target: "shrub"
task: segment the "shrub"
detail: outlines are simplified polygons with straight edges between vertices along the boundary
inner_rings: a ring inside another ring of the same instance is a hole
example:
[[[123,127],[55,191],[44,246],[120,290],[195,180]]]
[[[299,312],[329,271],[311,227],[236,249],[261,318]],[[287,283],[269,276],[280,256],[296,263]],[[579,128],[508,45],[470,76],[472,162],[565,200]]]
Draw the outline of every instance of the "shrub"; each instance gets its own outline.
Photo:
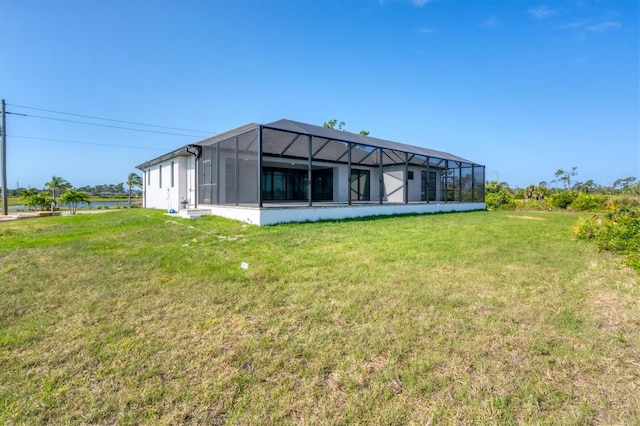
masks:
[[[485,184],[485,202],[488,209],[514,209],[516,206],[514,199],[507,184],[503,182],[490,181]]]
[[[572,232],[582,239],[591,239],[595,237],[601,224],[601,222],[596,215],[594,215],[587,218],[580,218],[577,223],[577,224],[572,227]]]
[[[485,197],[485,201],[487,208],[492,209],[514,209],[516,206],[515,202],[509,193],[503,191],[495,193],[487,193]]]
[[[604,223],[604,225],[597,234],[597,238],[598,245],[601,249],[623,254],[640,253],[640,218],[638,214],[632,210],[627,211],[621,211],[611,214],[611,218]]]
[[[635,208],[640,206],[640,197],[633,196],[625,194],[616,197],[612,197],[616,205],[622,208],[630,209]]]
[[[603,194],[589,194],[580,192],[570,204],[571,209],[578,211],[601,211],[605,209],[607,205],[607,196]]]
[[[606,215],[607,219],[603,221],[595,215],[588,218],[581,218],[572,230],[580,239],[594,240],[600,249],[610,251],[619,254],[626,255],[628,263],[640,273],[640,210],[626,209],[611,212]]]
[[[554,194],[548,199],[551,206],[557,208],[565,209],[570,206],[577,197],[577,193],[573,191],[562,191]]]

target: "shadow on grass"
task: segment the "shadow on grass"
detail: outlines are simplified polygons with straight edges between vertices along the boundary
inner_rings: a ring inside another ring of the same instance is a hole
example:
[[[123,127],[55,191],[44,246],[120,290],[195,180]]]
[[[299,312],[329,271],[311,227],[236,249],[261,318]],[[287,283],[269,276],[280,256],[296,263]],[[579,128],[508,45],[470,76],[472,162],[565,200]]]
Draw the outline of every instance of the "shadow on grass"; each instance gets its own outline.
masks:
[[[424,216],[445,215],[464,214],[482,212],[488,212],[488,210],[473,210],[469,211],[456,211],[416,213],[409,213],[387,214],[363,216],[340,219],[324,219],[313,221],[310,220],[298,222],[285,222],[266,226],[272,227],[291,226],[309,224],[346,223],[363,223],[394,219],[399,217],[406,218],[419,217]]]

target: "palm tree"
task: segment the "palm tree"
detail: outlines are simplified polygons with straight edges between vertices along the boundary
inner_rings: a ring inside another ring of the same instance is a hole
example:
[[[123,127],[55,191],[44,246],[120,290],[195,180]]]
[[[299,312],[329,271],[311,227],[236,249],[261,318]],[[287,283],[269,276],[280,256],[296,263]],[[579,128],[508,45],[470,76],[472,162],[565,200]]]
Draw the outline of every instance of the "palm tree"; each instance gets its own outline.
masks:
[[[89,195],[83,192],[77,191],[72,189],[68,189],[60,198],[60,202],[64,204],[68,204],[70,213],[72,214],[76,214],[78,205],[80,203],[85,203],[90,204],[90,200]]]
[[[128,193],[129,197],[129,206],[131,205],[132,189],[133,187],[137,187],[141,188],[143,183],[141,177],[135,173],[130,173],[127,180],[126,184],[128,185],[129,189]]]
[[[66,180],[61,177],[53,176],[50,182],[45,183],[45,187],[51,191],[54,202],[56,198],[56,190],[63,189],[71,187],[71,184]]]

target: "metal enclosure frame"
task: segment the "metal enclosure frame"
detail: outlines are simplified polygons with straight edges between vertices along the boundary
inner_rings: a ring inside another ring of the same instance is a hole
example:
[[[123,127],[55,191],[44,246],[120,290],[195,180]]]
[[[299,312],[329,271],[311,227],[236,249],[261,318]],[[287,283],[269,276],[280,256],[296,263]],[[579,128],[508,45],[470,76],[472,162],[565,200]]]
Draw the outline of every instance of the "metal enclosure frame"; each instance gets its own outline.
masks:
[[[395,204],[442,202],[484,202],[484,166],[450,154],[287,120],[282,120],[265,125],[255,124],[245,126],[195,144],[206,153],[198,158],[200,169],[204,169],[207,158],[216,159],[217,164],[209,164],[213,170],[208,174],[201,172],[198,177],[198,194],[206,194],[206,186],[215,187],[216,194],[209,197],[201,196],[198,200],[198,205],[220,205],[268,207],[275,204],[296,204],[311,207],[315,205],[364,203]],[[304,196],[289,197],[285,196],[276,200],[265,198],[264,168],[266,164],[283,169],[300,170],[294,175],[298,178],[305,174],[303,182],[299,183]],[[335,179],[340,187],[333,199],[314,200],[314,171],[319,169],[340,169]],[[368,201],[354,200],[352,193],[352,172],[357,169],[370,170],[372,178],[369,186],[378,189],[371,194]],[[416,188],[418,179],[409,179],[410,174],[419,176],[422,170],[439,172],[440,178],[436,183],[438,191],[435,200],[415,195],[429,192],[429,182],[421,183],[420,192]],[[252,164],[256,169],[244,168],[244,174],[249,173],[254,178],[244,181],[241,164]],[[239,138],[248,136],[252,140],[248,147],[239,147]],[[255,189],[249,189],[246,182],[259,186]],[[216,154],[206,155],[207,150],[215,150]]]
[[[180,155],[194,157],[196,206],[240,206],[264,208],[295,206],[300,207],[404,204],[455,203],[484,203],[485,166],[448,153],[288,120],[280,120],[269,124],[249,124],[184,147],[138,166],[142,171]],[[431,187],[431,174],[436,173],[435,188]]]

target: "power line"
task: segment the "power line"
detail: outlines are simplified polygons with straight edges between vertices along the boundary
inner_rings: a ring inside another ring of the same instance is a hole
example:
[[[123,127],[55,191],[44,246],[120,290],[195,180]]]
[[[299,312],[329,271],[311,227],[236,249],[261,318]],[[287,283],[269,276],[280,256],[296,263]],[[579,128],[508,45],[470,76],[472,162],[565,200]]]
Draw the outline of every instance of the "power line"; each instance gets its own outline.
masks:
[[[26,106],[13,104],[8,104],[6,105],[11,106],[28,109],[72,116],[80,117],[99,120],[135,125],[160,128],[198,133],[214,134],[216,132],[198,130],[179,128],[158,125],[113,119],[87,115],[72,113],[58,111],[40,108]]]
[[[38,118],[42,119],[65,122],[79,124],[102,127],[113,128],[133,131],[149,133],[170,135],[177,136],[182,136],[196,138],[201,138],[202,136],[175,133],[158,131],[152,130],[138,129],[126,127],[95,123],[86,122],[74,120],[70,120],[51,117],[42,116],[29,114],[25,114],[26,117]]]
[[[62,139],[44,138],[34,137],[15,135],[8,135],[8,137],[25,139],[47,141],[86,145],[101,146],[112,147],[125,148],[146,150],[163,151],[167,152],[167,149],[153,148],[122,145],[110,144],[94,143],[90,142],[76,141]]]

